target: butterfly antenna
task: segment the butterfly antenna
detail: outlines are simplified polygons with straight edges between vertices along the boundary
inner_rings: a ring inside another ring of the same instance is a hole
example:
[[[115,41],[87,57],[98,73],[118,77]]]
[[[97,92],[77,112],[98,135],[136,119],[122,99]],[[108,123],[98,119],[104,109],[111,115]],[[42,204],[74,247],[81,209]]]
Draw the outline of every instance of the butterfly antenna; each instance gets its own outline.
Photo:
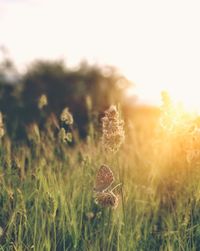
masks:
[[[122,185],[122,183],[120,183],[114,187],[111,191],[112,192],[118,187]]]

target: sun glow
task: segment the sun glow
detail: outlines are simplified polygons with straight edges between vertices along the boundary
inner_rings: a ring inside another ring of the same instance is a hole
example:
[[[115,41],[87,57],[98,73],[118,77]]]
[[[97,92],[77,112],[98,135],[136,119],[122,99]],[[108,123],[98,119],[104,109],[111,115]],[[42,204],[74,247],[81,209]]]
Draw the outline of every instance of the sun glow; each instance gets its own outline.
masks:
[[[170,86],[170,85],[164,89],[164,90],[168,92],[173,102],[181,104],[186,111],[189,112],[194,112],[199,114],[200,112],[200,105],[199,90],[198,85],[188,83],[187,85],[185,82],[185,85]]]
[[[124,1],[104,0],[100,1],[94,0],[79,1],[53,0],[32,0],[26,1],[18,0],[14,1],[0,0],[1,4],[0,13],[0,45],[5,45],[10,51],[11,55],[18,67],[24,69],[27,63],[37,58],[48,59],[64,58],[68,65],[76,64],[83,59],[93,62],[113,65],[119,68],[123,74],[136,84],[129,92],[137,95],[143,103],[160,105],[161,99],[160,92],[165,89],[176,102],[182,102],[186,109],[200,111],[199,85],[200,81],[199,67],[200,49],[200,37],[198,32],[200,19],[199,10],[199,1],[159,1],[155,0],[149,1]]]
[[[172,93],[170,94],[173,100],[177,102],[177,103],[181,103],[186,110],[190,112],[195,112],[199,114],[200,114],[200,100],[198,91],[195,92],[195,90],[191,92],[189,96],[189,92]]]
[[[129,96],[136,95],[138,98],[138,102],[140,103],[144,103],[157,106],[160,106],[162,102],[161,93],[165,90],[169,95],[174,103],[179,104],[181,104],[187,112],[194,112],[200,114],[200,102],[199,89],[196,85],[192,84],[190,84],[183,86],[178,85],[174,86],[169,84],[160,84],[150,83],[148,84],[150,85],[138,83],[140,84],[135,84],[129,88],[128,93]]]

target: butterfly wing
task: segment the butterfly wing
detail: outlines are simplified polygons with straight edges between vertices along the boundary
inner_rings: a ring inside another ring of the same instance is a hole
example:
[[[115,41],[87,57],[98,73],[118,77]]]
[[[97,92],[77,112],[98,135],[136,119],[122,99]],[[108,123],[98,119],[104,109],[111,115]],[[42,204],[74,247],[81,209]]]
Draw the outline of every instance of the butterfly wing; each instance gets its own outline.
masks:
[[[122,188],[123,184],[121,183],[117,184],[114,188],[112,188],[110,192],[116,194],[114,195],[119,196],[121,194],[122,190]]]
[[[96,195],[96,203],[103,207],[112,207],[113,209],[117,208],[119,202],[118,198],[114,193],[110,192],[101,192]]]
[[[98,171],[96,177],[95,187],[94,188],[95,192],[102,192],[110,187],[114,181],[114,178],[112,170],[107,166],[106,165],[102,165]]]

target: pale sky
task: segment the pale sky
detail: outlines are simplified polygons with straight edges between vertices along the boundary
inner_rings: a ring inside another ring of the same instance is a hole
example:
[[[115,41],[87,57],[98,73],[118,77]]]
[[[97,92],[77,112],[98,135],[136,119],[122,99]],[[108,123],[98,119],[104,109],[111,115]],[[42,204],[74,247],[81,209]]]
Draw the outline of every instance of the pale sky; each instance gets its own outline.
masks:
[[[154,103],[160,102],[160,91],[167,90],[176,99],[182,99],[186,105],[200,106],[200,0],[96,0],[0,0],[0,45],[5,45],[9,50],[11,56],[20,68],[24,68],[28,63],[37,58],[54,59],[65,58],[68,64],[77,64],[84,58],[92,62],[96,62],[115,66],[136,85],[135,92],[144,100]]]

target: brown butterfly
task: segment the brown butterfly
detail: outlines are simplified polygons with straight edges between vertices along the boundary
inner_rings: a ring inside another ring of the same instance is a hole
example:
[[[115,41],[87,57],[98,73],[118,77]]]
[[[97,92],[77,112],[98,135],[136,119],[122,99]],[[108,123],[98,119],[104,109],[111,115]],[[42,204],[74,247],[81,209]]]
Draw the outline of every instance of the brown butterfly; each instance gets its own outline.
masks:
[[[95,185],[94,190],[96,192],[95,197],[95,202],[100,205],[104,207],[109,207],[116,208],[118,205],[118,198],[119,196],[113,193],[114,189],[116,189],[120,184],[119,184],[116,186],[111,190],[109,190],[110,187],[113,183],[115,179],[112,171],[108,166],[104,165],[102,165],[98,171],[96,177]]]
[[[104,207],[111,207],[115,209],[118,205],[119,199],[118,201],[118,196],[117,196],[111,191],[107,191],[109,192],[103,192],[97,193],[95,201],[96,201],[96,203]]]
[[[103,192],[107,190],[112,184],[114,181],[114,176],[112,171],[108,166],[104,165],[102,165],[98,171],[96,177],[95,185],[94,190],[96,192]]]

